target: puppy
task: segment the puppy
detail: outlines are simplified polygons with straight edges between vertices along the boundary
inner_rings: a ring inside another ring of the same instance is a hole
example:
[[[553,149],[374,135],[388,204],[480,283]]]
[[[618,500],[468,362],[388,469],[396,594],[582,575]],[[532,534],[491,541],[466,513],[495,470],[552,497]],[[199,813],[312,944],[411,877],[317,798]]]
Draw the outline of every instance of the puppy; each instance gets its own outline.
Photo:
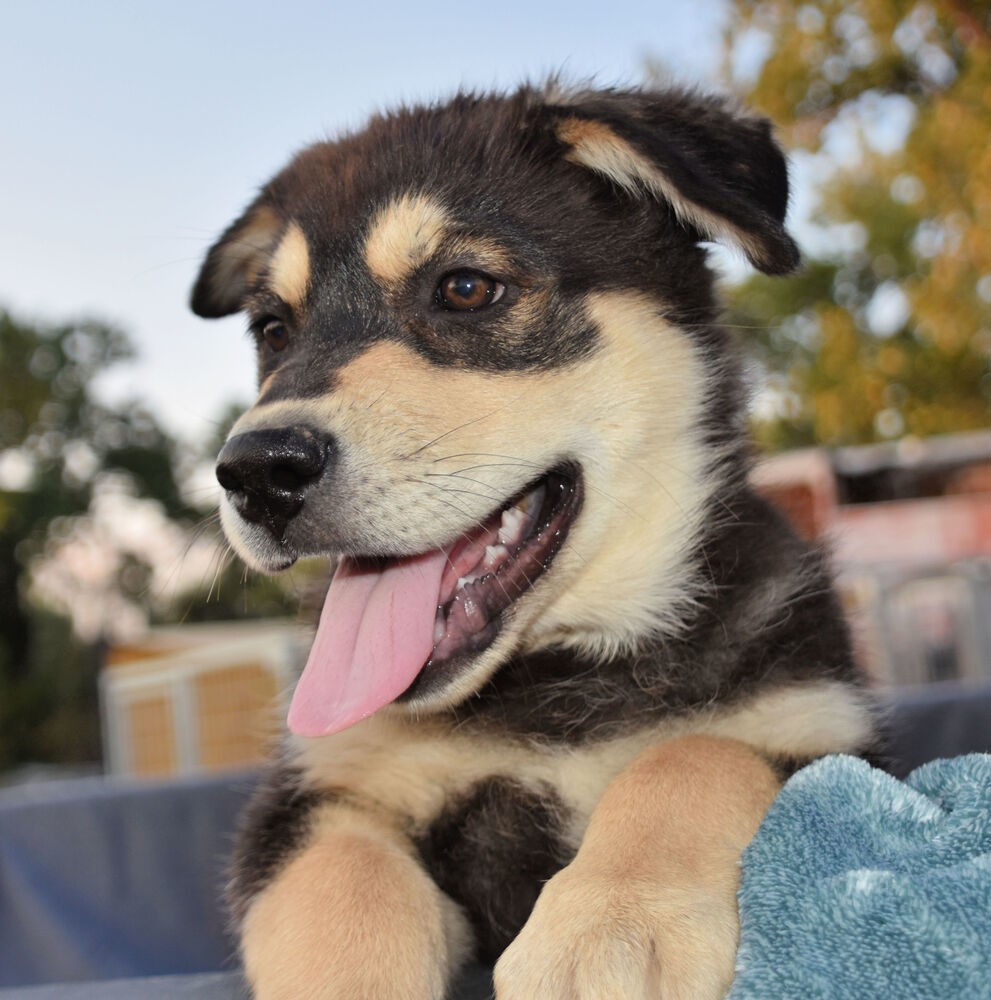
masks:
[[[783,225],[788,198],[786,166],[767,123],[720,99],[686,92],[521,90],[509,96],[469,96],[376,118],[364,131],[307,148],[268,184],[209,252],[192,294],[193,311],[206,318],[246,311],[258,354],[259,398],[234,427],[217,463],[228,540],[251,568],[274,573],[316,553],[340,560],[288,715],[291,734],[244,817],[230,891],[248,977],[258,999],[440,1000],[468,957],[494,962],[497,1000],[719,998],[731,982],[738,929],[735,896],[739,858],[788,772],[821,754],[869,749],[874,731],[838,603],[821,560],[748,485],[743,392],[733,342],[721,326],[704,243],[715,239],[739,248],[765,274],[790,272],[799,256]]]

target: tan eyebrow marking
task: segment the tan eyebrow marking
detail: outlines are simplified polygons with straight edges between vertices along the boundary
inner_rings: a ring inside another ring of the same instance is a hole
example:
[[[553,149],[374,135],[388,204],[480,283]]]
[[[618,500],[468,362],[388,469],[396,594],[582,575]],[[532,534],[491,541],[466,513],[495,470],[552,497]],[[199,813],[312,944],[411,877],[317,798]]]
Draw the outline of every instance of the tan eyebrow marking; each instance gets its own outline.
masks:
[[[365,259],[370,272],[381,284],[394,285],[402,281],[412,270],[425,261],[438,250],[449,220],[443,207],[426,195],[405,194],[387,205],[373,218],[365,244]]]
[[[293,308],[298,310],[304,304],[310,281],[310,258],[308,244],[301,228],[297,222],[293,221],[289,224],[272,257],[269,267],[269,284],[272,292],[277,295]]]

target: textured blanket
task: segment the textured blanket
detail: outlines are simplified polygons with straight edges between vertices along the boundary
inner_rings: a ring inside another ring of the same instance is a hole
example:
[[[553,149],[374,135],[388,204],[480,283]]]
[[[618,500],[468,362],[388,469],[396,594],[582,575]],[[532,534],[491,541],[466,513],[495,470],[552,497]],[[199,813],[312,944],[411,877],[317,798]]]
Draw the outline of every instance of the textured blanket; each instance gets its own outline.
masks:
[[[901,782],[853,757],[827,757],[798,772],[784,787],[743,858],[740,898],[742,932],[735,982],[726,1000],[987,1000],[991,997],[991,756],[980,754],[927,763]]]

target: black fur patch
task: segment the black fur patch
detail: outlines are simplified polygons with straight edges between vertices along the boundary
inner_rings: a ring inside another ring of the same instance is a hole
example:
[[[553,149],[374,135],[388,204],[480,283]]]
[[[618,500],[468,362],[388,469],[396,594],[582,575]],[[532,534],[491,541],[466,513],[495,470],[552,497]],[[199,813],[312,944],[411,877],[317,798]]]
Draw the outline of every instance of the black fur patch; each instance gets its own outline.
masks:
[[[561,839],[566,810],[551,787],[534,791],[509,778],[496,776],[473,787],[465,796],[451,802],[416,843],[428,872],[444,892],[464,907],[476,934],[479,960],[493,963],[523,927],[544,883],[573,858],[573,852]]]
[[[779,755],[765,755],[765,758],[770,765],[774,772],[775,776],[782,785],[788,781],[794,774],[812,762],[812,758],[805,756]]]
[[[589,661],[570,650],[551,650],[510,659],[477,694],[452,711],[460,724],[475,724],[556,742],[581,743],[609,738],[644,727],[664,716],[728,704],[756,691],[814,681],[837,680],[859,685],[861,678],[853,658],[848,630],[821,554],[798,539],[776,507],[742,487],[713,512],[713,525],[698,553],[699,599],[686,627],[678,637],[657,636],[636,655],[617,656],[605,662]]]
[[[700,102],[697,93],[670,91],[662,102],[650,94],[602,90],[574,95],[559,112],[563,118],[577,118],[607,125],[614,134],[627,141],[651,166],[660,170],[681,197],[744,232],[759,249],[747,252],[753,265],[770,274],[791,272],[799,262],[798,249],[783,227],[789,192],[786,164],[774,141],[768,120],[742,113],[728,101],[715,98]],[[696,239],[707,238],[696,231]],[[681,222],[691,232],[692,225]]]

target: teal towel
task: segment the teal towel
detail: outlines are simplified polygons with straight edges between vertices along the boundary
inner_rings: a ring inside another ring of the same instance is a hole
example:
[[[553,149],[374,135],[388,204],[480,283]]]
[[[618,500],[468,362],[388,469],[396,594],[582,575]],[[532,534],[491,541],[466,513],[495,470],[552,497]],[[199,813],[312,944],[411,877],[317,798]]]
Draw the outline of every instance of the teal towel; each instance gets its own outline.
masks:
[[[829,756],[796,773],[785,785],[743,857],[740,893],[741,935],[736,978],[726,1000],[991,1000],[991,755],[978,754],[926,764],[901,782],[853,757]]]

